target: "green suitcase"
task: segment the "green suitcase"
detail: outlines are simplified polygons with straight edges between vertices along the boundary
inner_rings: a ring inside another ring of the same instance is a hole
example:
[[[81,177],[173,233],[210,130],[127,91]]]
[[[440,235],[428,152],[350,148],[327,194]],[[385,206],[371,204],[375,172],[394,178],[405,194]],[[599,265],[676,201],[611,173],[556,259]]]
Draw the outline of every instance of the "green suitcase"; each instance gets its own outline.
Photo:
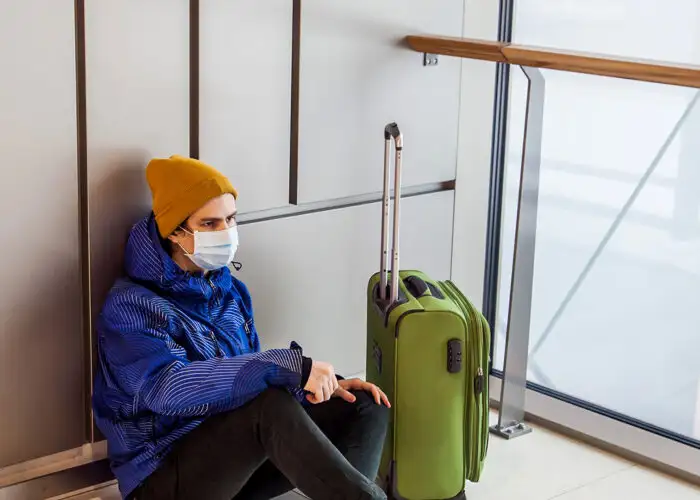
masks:
[[[436,282],[420,271],[398,271],[398,239],[401,161],[403,137],[395,123],[385,128],[385,160],[380,273],[373,274],[368,283],[366,380],[381,386],[392,403],[391,417],[378,477],[390,498],[412,500],[440,500],[464,497],[465,480],[479,481],[488,445],[488,369],[491,337],[488,324],[483,316],[450,281]],[[386,270],[389,202],[389,158],[392,138],[396,145],[396,157],[392,264],[390,273]]]

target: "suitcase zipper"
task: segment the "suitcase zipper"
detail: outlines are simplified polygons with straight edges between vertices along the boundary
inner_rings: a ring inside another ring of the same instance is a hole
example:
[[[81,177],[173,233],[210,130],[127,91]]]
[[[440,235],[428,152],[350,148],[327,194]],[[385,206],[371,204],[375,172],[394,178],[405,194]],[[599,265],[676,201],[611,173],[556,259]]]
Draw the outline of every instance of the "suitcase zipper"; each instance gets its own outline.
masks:
[[[465,452],[469,452],[469,456],[465,454],[467,479],[471,480],[474,476],[473,469],[478,457],[478,446],[474,446],[473,436],[477,435],[475,432],[475,410],[478,410],[478,404],[475,392],[475,378],[467,382],[467,393],[466,397],[467,409],[465,427],[466,438],[465,447]],[[473,331],[473,327],[471,315],[463,302],[454,289],[454,285],[450,282],[445,282],[444,285],[449,298],[458,306],[463,313],[467,329],[467,339],[465,349],[469,351],[470,361],[470,369],[479,364],[474,362],[474,354],[475,350],[472,344],[472,339],[469,333]],[[469,441],[473,444],[468,445]]]
[[[482,368],[478,366],[476,377],[474,381],[474,388],[475,394],[478,398],[482,393],[484,389],[484,377]]]
[[[482,329],[482,337],[485,341],[484,349],[483,353],[484,357],[482,361],[484,366],[488,371],[491,361],[490,355],[491,333],[489,324],[483,316],[480,317]],[[489,405],[490,400],[488,394],[486,394],[484,399],[485,403],[482,409],[482,417],[484,426],[488,427],[490,406]],[[487,428],[484,436],[482,436],[482,455],[481,457],[482,463],[485,459],[488,451],[489,439],[489,429]],[[488,388],[488,384],[484,387]]]
[[[472,481],[478,480],[488,444],[488,429],[484,426],[488,419],[488,405],[483,402],[488,399],[488,388],[484,374],[484,364],[479,353],[484,353],[486,342],[484,325],[480,313],[476,311],[451,281],[442,282],[449,297],[463,312],[468,328],[468,333],[472,332],[468,339],[467,347],[471,354],[472,367],[477,367],[472,382],[468,384],[468,391],[473,393],[468,395],[467,439],[473,440],[480,437],[476,446],[468,446],[470,453],[469,462],[467,466],[467,478]],[[476,349],[471,348],[470,342],[475,342]]]
[[[473,366],[477,368],[474,377],[474,384],[473,415],[471,419],[472,425],[472,431],[470,434],[470,439],[478,438],[483,433],[482,422],[482,394],[484,390],[482,367],[480,365],[480,358],[479,354],[482,348],[481,343],[481,328],[479,328],[477,319],[473,311],[469,307],[468,312],[473,329],[476,335],[471,336],[476,339],[476,349],[471,349],[472,354],[472,358],[474,362]],[[478,476],[481,460],[481,440],[478,440],[479,446],[472,446],[472,460],[470,464],[470,478],[474,479]],[[463,307],[467,305],[463,303]]]

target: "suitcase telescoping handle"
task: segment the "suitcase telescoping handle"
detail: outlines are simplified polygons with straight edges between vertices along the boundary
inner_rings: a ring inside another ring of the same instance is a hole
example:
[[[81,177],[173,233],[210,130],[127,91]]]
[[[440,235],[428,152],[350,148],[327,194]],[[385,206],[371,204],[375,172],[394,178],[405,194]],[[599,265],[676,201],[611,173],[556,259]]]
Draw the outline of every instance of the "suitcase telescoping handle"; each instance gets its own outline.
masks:
[[[399,277],[399,240],[400,200],[403,136],[396,123],[389,123],[384,130],[385,147],[384,164],[383,193],[383,200],[381,234],[380,293],[380,299],[386,300],[387,280],[388,234],[388,226],[390,195],[389,191],[390,181],[390,158],[392,139],[395,145],[394,200],[391,280],[389,304],[393,304],[398,299]]]

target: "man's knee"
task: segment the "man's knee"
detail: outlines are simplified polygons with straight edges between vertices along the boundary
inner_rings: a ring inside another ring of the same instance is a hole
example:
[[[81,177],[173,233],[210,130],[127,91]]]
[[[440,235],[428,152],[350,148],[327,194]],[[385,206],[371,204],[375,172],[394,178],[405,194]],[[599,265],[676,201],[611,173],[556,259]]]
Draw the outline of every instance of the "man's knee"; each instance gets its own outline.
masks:
[[[269,414],[274,415],[282,412],[289,413],[289,408],[298,405],[293,396],[283,389],[275,388],[271,388],[262,392],[242,406],[233,410],[218,414],[209,418],[211,425],[224,428],[238,428],[244,423],[258,420],[264,415]]]
[[[269,436],[273,434],[277,434],[282,429],[288,429],[296,427],[307,417],[302,407],[294,397],[290,393],[283,389],[279,388],[270,388],[261,393],[253,400],[251,409],[254,415],[252,415],[261,436]],[[266,431],[272,431],[272,434],[267,433]]]
[[[253,404],[258,407],[260,411],[284,411],[289,408],[298,407],[299,405],[295,398],[287,391],[282,388],[273,387],[267,389],[261,393],[253,400]]]
[[[389,417],[389,409],[383,404],[378,404],[374,399],[373,395],[365,391],[352,391],[352,393],[356,398],[354,405],[358,414],[359,414],[368,419],[376,422],[378,426],[385,425],[388,423]]]
[[[366,391],[358,390],[353,390],[352,393],[356,398],[355,404],[360,408],[364,409],[368,409],[371,411],[378,411],[383,412],[383,410],[375,410],[378,408],[388,409],[382,404],[378,404],[371,393]]]

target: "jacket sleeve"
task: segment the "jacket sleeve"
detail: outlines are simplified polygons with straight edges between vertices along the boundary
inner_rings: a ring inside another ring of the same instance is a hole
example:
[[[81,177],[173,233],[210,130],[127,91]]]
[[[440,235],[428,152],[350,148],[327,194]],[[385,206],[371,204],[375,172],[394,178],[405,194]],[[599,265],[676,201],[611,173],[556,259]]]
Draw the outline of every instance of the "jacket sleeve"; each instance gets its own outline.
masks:
[[[159,414],[178,416],[193,416],[214,414],[241,406],[268,388],[275,386],[290,388],[298,387],[302,379],[302,349],[276,349],[228,358],[216,358],[198,361],[188,361],[184,350],[168,334],[166,316],[152,303],[159,298],[125,297],[112,297],[105,306],[98,327],[100,356],[105,377],[115,387],[133,397],[134,411],[146,409]]]

